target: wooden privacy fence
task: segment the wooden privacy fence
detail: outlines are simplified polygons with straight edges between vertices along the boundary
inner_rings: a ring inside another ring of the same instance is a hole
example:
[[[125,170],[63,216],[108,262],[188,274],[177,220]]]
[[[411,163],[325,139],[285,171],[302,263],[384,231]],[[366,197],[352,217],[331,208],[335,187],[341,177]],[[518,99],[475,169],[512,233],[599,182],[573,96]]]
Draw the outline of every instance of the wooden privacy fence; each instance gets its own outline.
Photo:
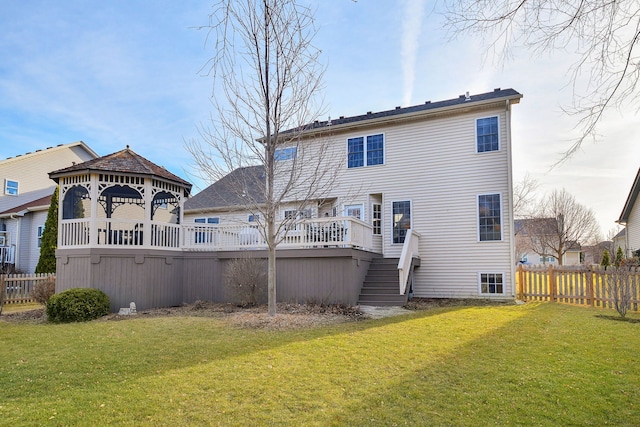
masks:
[[[599,266],[562,266],[554,265],[524,266],[520,265],[518,269],[517,282],[517,298],[526,301],[549,301],[605,308],[613,308],[616,284],[623,281],[630,296],[630,310],[638,311],[638,307],[640,303],[640,269],[633,267],[623,267],[619,269],[612,267],[605,269]]]
[[[37,283],[48,280],[51,278],[55,280],[55,274],[4,274],[0,276],[0,309],[3,303],[10,304],[36,302],[34,301],[31,296],[32,291]]]

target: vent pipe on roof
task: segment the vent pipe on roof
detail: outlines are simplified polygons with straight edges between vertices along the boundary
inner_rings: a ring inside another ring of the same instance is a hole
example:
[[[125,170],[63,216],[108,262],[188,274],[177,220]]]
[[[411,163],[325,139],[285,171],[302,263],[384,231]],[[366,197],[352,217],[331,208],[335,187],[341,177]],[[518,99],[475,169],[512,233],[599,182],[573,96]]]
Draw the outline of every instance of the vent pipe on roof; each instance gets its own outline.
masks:
[[[465,94],[465,101],[470,101],[471,99],[471,98],[468,91]]]

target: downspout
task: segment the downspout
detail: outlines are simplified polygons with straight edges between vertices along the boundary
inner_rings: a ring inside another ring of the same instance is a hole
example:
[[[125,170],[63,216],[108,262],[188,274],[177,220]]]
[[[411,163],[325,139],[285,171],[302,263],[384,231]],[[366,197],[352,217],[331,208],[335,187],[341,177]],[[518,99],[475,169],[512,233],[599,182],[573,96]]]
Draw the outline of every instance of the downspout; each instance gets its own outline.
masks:
[[[509,238],[510,254],[510,266],[512,286],[512,297],[515,297],[517,292],[516,286],[516,275],[515,246],[514,239],[515,241],[513,210],[513,185],[512,166],[511,133],[510,100],[505,100],[505,107],[507,138],[508,138],[507,145],[508,169],[508,184],[509,198],[508,196],[510,232]]]

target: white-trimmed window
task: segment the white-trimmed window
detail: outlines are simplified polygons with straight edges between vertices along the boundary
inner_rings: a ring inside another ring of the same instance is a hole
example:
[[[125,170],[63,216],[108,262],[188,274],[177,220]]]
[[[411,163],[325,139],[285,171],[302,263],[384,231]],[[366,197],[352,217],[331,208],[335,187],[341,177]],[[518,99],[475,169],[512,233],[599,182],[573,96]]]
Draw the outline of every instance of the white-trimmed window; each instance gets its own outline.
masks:
[[[37,229],[37,247],[40,248],[42,244],[42,239],[44,228],[44,226],[38,226]]]
[[[18,196],[19,194],[19,185],[18,181],[7,179],[5,179],[4,194],[7,195],[14,196]]]
[[[499,130],[499,123],[498,116],[491,116],[493,117],[480,118],[476,120],[476,148],[478,153],[496,151],[500,151]]]
[[[385,164],[384,163],[384,134],[371,135],[351,138],[347,139],[347,152],[348,168],[353,168]]]
[[[311,209],[307,209],[299,210],[291,209],[293,210],[284,210],[283,215],[284,219],[288,220],[295,219],[306,219],[311,218]]]
[[[481,294],[504,294],[504,283],[503,279],[504,275],[501,273],[479,273],[479,285]]]
[[[364,216],[363,213],[363,205],[361,204],[358,204],[354,205],[348,205],[344,207],[344,215],[348,217],[354,217],[358,219],[362,220]]]
[[[248,222],[255,222],[259,221],[260,216],[258,215],[260,214],[249,214],[248,218]]]
[[[499,194],[486,194],[478,196],[478,237],[479,241],[498,241],[502,240],[501,213],[501,195]]]
[[[382,235],[382,205],[379,203],[372,203],[372,235]]]
[[[289,147],[276,149],[274,155],[274,160],[279,161],[289,160],[294,159],[297,157],[297,147],[293,146],[295,147]]]
[[[208,217],[206,218],[195,218],[194,221],[195,223],[202,224],[219,224],[220,222],[220,218],[218,217]]]
[[[392,202],[393,232],[392,240],[394,244],[400,244],[404,243],[405,237],[407,232],[411,227],[411,201],[405,200],[407,201],[396,201]]]

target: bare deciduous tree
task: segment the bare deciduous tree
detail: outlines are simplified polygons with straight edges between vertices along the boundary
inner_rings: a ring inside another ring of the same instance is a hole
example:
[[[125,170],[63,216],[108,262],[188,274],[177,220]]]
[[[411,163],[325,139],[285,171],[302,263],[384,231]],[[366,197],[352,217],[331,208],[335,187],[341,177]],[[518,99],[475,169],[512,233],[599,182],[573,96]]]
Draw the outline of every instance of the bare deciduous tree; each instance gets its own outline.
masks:
[[[522,179],[514,185],[513,192],[513,207],[514,217],[519,219],[531,217],[535,206],[535,193],[539,187],[539,183],[527,173]]]
[[[194,139],[186,144],[195,161],[196,167],[207,181],[217,181],[235,170],[248,166],[262,166],[263,175],[250,168],[253,173],[231,174],[229,186],[244,202],[239,207],[254,213],[268,247],[268,310],[270,315],[276,315],[276,246],[287,233],[288,221],[296,218],[278,218],[284,203],[296,205],[287,209],[302,211],[310,200],[322,200],[328,193],[340,170],[332,159],[335,154],[328,145],[316,140],[311,144],[305,144],[303,138],[306,124],[313,123],[323,114],[323,106],[316,96],[321,88],[324,66],[319,62],[320,51],[311,44],[316,32],[312,11],[293,0],[220,0],[214,6],[208,25],[200,28],[207,30],[207,38],[214,41],[214,56],[205,67],[206,74],[213,77],[214,88],[212,98],[214,109],[211,126],[200,126],[200,141]]]
[[[534,217],[525,221],[525,233],[530,249],[539,255],[544,257],[551,256],[555,257],[559,264],[563,264],[563,258],[567,251],[577,244],[583,245],[596,243],[599,239],[600,232],[598,223],[592,210],[577,202],[575,198],[564,189],[560,190],[555,190],[542,200],[539,208]]]
[[[640,77],[640,13],[637,1],[580,0],[446,0],[447,10],[446,17],[448,26],[454,35],[463,34],[480,35],[489,41],[489,50],[503,59],[510,57],[513,49],[522,46],[530,49],[537,53],[572,49],[579,57],[568,72],[574,95],[574,104],[565,108],[567,113],[578,116],[577,127],[581,134],[564,154],[559,163],[565,160],[578,150],[586,138],[596,136],[598,125],[606,111],[611,108],[619,108],[625,101],[640,106],[636,90]],[[582,76],[588,76],[587,86],[580,89],[578,82]]]
[[[626,317],[627,311],[631,308],[631,304],[637,291],[638,281],[638,272],[637,261],[628,260],[624,265],[610,268],[605,275],[606,281],[606,288],[608,296],[611,300],[613,306],[622,318]]]

